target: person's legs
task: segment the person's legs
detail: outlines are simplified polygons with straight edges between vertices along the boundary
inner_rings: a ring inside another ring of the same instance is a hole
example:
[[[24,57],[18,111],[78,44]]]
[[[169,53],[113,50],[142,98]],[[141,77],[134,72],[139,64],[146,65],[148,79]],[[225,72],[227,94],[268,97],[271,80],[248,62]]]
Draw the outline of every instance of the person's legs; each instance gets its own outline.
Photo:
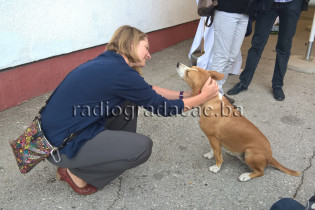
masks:
[[[297,23],[300,16],[302,3],[301,0],[295,0],[288,3],[277,3],[278,9],[279,19],[280,17],[279,32],[278,39],[276,49],[277,54],[273,77],[272,80],[272,88],[282,88],[283,84],[284,77],[286,72],[289,59],[291,51],[292,41],[293,37],[295,34]]]
[[[224,94],[223,86],[233,66],[240,51],[245,35],[248,22],[248,17],[249,16],[240,14],[235,17],[237,19],[237,23],[235,29],[235,30],[232,34],[234,35],[233,38],[228,56],[228,60],[224,69],[223,72],[225,75],[224,79],[217,81],[217,82],[221,88],[220,92],[223,96]]]
[[[106,130],[100,133],[90,140],[86,142],[78,152],[74,158],[70,159],[64,154],[61,155],[61,162],[55,163],[51,157],[47,158],[51,163],[57,166],[69,169],[71,173],[86,182],[98,188],[102,188],[125,171],[129,169],[137,166],[147,161],[151,154],[153,141],[148,137],[136,133],[137,111],[137,106],[131,103],[126,103],[123,108],[123,114],[109,119],[106,124]]]
[[[122,105],[121,110],[122,108],[122,112],[120,115],[116,115],[106,120],[106,126],[105,124],[106,129],[113,130],[118,130],[131,132],[136,133],[137,124],[138,110],[138,106],[132,102],[128,101],[127,101]]]
[[[267,13],[263,14],[257,18],[255,25],[255,29],[254,34],[251,41],[252,47],[249,49],[245,67],[239,77],[241,85],[247,88],[251,82],[258,64],[261,57],[261,55],[267,42],[269,37],[269,33],[277,16],[276,8],[274,4],[272,7]]]
[[[98,188],[102,188],[125,171],[135,167],[147,161],[151,154],[153,142],[150,138],[139,134],[123,131],[105,130],[92,139],[86,142],[73,159],[68,159],[66,155],[61,155],[62,160],[58,163],[54,163],[55,165],[69,169],[71,173],[88,183]]]
[[[213,22],[214,30],[214,38],[213,53],[212,64],[210,69],[224,74],[226,75],[219,85],[221,95],[225,94],[223,93],[222,84],[224,83],[229,72],[226,67],[228,65],[231,47],[233,43],[234,33],[236,29],[238,20],[236,17],[238,14],[229,13],[220,11],[216,11],[214,18],[214,24]]]

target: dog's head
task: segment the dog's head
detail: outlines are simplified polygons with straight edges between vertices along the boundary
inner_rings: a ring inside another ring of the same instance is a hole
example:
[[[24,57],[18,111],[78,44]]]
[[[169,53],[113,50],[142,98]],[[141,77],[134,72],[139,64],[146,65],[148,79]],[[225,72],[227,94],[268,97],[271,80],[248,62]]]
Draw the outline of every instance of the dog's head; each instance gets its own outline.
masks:
[[[185,66],[184,64],[178,63],[177,66],[177,71],[180,76],[189,86],[190,87],[192,92],[192,96],[199,94],[203,86],[209,77],[217,81],[221,80],[224,78],[224,74],[219,73],[215,71],[209,71],[195,66],[191,67]]]

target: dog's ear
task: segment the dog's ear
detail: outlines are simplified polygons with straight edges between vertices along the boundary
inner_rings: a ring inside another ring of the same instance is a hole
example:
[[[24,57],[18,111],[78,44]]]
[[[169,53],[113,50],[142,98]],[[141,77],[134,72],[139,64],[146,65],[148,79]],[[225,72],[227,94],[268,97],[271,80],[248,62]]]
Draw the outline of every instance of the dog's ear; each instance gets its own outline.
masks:
[[[223,79],[225,75],[221,73],[214,71],[208,71],[211,78],[217,81],[222,80]]]

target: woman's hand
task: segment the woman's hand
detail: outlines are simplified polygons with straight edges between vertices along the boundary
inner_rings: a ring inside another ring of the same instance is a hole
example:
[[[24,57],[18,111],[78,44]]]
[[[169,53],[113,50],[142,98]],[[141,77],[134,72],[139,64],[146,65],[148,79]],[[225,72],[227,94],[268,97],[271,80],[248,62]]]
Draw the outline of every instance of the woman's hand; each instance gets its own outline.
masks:
[[[209,100],[216,96],[217,94],[218,96],[219,91],[219,87],[216,81],[214,80],[210,77],[208,79],[201,90],[201,94],[204,94],[205,100],[204,102]]]
[[[190,110],[191,109],[195,107],[200,105],[216,96],[219,92],[219,88],[217,82],[210,77],[209,77],[205,84],[204,85],[201,91],[201,93],[193,97],[183,99],[184,103],[184,111]]]

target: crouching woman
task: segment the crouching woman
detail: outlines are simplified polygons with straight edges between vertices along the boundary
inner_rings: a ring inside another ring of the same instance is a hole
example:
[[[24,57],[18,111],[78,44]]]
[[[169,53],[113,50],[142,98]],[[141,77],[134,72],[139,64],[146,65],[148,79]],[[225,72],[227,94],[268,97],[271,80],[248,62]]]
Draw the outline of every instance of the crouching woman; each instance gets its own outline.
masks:
[[[156,86],[149,85],[141,75],[141,68],[145,66],[147,60],[151,58],[149,51],[149,43],[146,34],[131,26],[122,26],[116,30],[107,46],[106,51],[95,58],[79,66],[69,73],[56,89],[43,111],[41,116],[42,128],[47,138],[53,146],[59,147],[66,138],[72,134],[76,136],[60,150],[60,159],[59,163],[51,157],[47,159],[53,164],[58,166],[57,177],[70,185],[75,192],[84,195],[91,194],[102,188],[127,170],[135,167],[147,161],[151,154],[152,148],[152,141],[149,137],[136,133],[137,121],[137,107],[141,106],[155,113],[162,113],[165,117],[175,115],[201,104],[214,97],[218,94],[218,85],[210,77],[199,95],[189,98],[189,92],[182,92],[170,90]]]

